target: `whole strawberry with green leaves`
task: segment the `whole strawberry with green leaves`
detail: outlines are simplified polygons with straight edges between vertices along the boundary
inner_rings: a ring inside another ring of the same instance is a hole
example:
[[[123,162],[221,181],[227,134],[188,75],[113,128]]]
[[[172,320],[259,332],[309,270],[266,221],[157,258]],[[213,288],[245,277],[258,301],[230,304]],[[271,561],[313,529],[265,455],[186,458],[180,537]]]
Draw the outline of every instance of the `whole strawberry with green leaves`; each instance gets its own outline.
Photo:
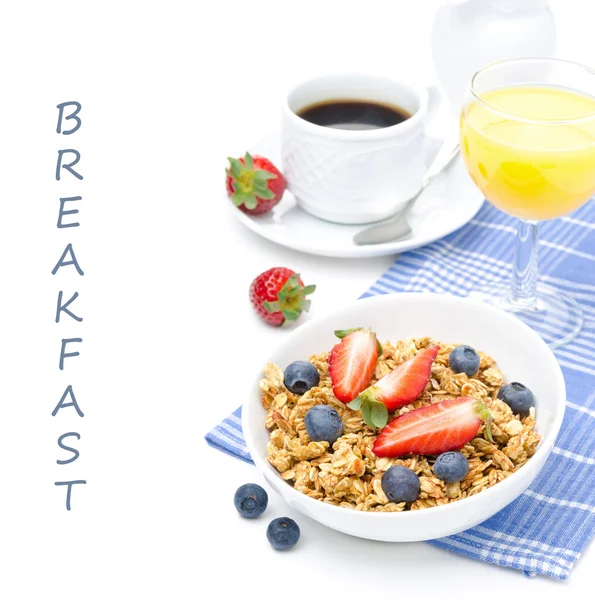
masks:
[[[242,159],[229,158],[230,166],[226,171],[226,187],[228,195],[236,206],[245,213],[256,215],[263,214],[271,210],[281,199],[286,188],[286,180],[282,174],[271,161],[264,157],[256,155],[252,156],[247,152]]]
[[[265,322],[277,326],[285,325],[296,321],[303,312],[309,310],[311,301],[305,298],[316,290],[316,285],[305,286],[299,275],[290,269],[282,267],[274,267],[258,275],[253,281],[250,287],[250,300],[257,313]]]

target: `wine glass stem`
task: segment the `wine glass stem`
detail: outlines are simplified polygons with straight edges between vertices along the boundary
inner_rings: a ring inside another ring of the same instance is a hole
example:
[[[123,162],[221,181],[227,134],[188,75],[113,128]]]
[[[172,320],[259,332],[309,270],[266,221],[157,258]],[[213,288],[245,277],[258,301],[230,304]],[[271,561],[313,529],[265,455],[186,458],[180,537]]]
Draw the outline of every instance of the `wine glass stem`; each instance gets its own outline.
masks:
[[[536,289],[538,273],[538,223],[519,219],[510,295],[510,301],[522,307],[529,308],[535,307],[537,302]]]

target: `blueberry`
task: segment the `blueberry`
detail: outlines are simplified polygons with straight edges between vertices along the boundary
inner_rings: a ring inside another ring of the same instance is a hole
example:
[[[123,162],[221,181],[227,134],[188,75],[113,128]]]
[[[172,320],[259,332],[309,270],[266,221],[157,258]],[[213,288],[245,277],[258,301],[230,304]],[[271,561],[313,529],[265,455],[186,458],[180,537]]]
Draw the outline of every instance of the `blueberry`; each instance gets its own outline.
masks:
[[[236,492],[234,498],[234,503],[235,507],[242,517],[252,519],[256,518],[263,514],[268,505],[268,496],[265,490],[257,484],[248,483],[239,487]]]
[[[320,376],[316,368],[310,362],[304,361],[295,361],[286,367],[284,374],[284,384],[287,389],[294,394],[301,395],[319,384]]]
[[[451,451],[440,454],[437,458],[433,467],[433,471],[436,477],[447,483],[452,483],[460,481],[465,478],[469,470],[469,466],[467,458],[461,453],[457,451]]]
[[[509,405],[509,406],[514,413],[524,417],[529,416],[529,409],[535,405],[535,401],[534,396],[530,389],[518,382],[513,382],[502,386],[498,392],[497,397]]]
[[[318,404],[309,409],[305,416],[305,426],[310,439],[317,442],[322,441],[327,441],[330,445],[334,444],[337,439],[343,435],[344,428],[342,420],[337,411],[328,405]]]
[[[383,475],[381,481],[381,486],[385,494],[390,501],[398,503],[403,502],[414,502],[418,497],[420,490],[420,479],[411,469],[398,465],[389,468]]]
[[[479,370],[480,362],[480,358],[477,352],[470,346],[463,345],[455,347],[450,353],[449,358],[449,367],[456,373],[464,373],[469,377],[473,376]]]
[[[281,517],[271,521],[267,528],[266,535],[268,540],[274,549],[279,550],[286,550],[295,546],[299,540],[300,534],[300,529],[296,522],[290,518],[286,517]]]

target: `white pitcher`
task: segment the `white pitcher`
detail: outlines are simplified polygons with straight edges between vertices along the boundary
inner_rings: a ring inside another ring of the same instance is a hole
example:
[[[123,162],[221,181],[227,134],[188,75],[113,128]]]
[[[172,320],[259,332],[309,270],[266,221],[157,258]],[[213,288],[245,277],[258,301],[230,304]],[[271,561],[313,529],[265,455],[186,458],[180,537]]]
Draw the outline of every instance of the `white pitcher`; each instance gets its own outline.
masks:
[[[454,114],[459,113],[467,83],[474,73],[487,64],[502,59],[529,56],[554,57],[556,48],[556,25],[547,0],[449,0],[436,13],[432,30],[432,52],[437,78]]]

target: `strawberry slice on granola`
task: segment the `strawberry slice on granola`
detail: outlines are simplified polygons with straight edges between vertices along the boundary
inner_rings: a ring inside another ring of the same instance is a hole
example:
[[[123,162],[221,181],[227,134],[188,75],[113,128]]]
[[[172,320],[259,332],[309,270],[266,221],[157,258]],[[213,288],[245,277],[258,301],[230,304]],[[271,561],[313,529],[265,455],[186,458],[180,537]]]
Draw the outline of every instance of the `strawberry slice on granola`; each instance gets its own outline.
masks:
[[[381,428],[386,425],[388,418],[388,411],[393,411],[414,401],[422,394],[430,378],[432,365],[437,356],[440,349],[440,345],[434,345],[423,350],[401,364],[364,391],[348,405],[351,409],[357,410],[361,408],[364,421],[372,428]]]
[[[474,398],[463,396],[449,399],[416,409],[397,417],[380,432],[373,446],[373,453],[379,457],[398,457],[410,454],[436,455],[453,450],[458,450],[475,437],[482,423],[482,419],[486,421],[486,436],[491,442],[491,415],[483,402]]]
[[[358,328],[346,330],[338,330],[333,333],[342,340],[333,347],[328,360],[329,372],[335,397],[346,404],[358,396],[369,384],[375,371],[378,355],[382,352],[382,348],[374,332],[369,329]]]

